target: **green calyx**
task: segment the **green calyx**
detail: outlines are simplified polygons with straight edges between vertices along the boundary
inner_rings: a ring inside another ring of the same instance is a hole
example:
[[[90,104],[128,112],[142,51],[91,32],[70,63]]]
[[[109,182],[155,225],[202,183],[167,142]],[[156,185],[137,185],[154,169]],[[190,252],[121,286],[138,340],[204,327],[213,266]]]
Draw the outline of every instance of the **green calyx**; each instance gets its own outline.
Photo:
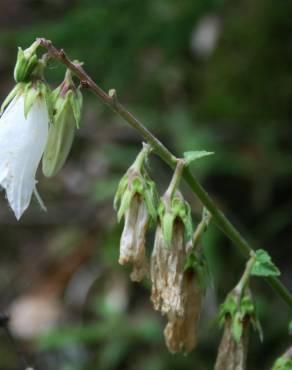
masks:
[[[14,78],[16,82],[16,83],[27,82],[29,81],[32,73],[37,66],[38,64],[38,58],[36,52],[37,49],[39,45],[39,41],[35,41],[28,49],[22,50],[22,48],[18,47],[18,52],[16,64],[14,70]]]
[[[243,327],[250,322],[255,330],[258,332],[261,342],[263,339],[263,334],[261,326],[256,314],[255,308],[252,299],[251,294],[248,288],[246,288],[243,293],[237,292],[239,290],[235,289],[229,293],[224,303],[220,305],[218,319],[220,328],[223,326],[227,317],[231,319],[231,328],[233,337],[236,342],[239,343],[241,339],[243,332]]]
[[[145,167],[146,162],[151,149],[148,144],[143,144],[143,148],[132,165],[127,171],[120,181],[114,199],[114,208],[117,212],[118,223],[120,221],[129,207],[134,196],[138,194],[145,203],[148,212],[152,220],[155,221],[157,216],[157,195],[155,183],[151,180]]]
[[[44,81],[40,80],[36,80],[36,81],[24,83],[18,83],[12,90],[1,105],[0,114],[1,115],[9,104],[16,96],[23,95],[24,97],[24,115],[26,119],[29,113],[29,112],[38,97],[39,98],[44,99],[47,106],[49,116],[51,119],[52,113],[52,108],[50,102],[50,89],[48,85]]]
[[[167,191],[161,199],[159,204],[158,211],[159,219],[161,223],[162,230],[164,238],[168,247],[169,245],[170,247],[173,236],[174,224],[176,222],[180,222],[184,225],[185,233],[185,237],[186,241],[192,240],[193,230],[193,226],[191,214],[191,210],[189,205],[184,199],[182,195],[179,191],[177,191],[169,197],[169,193]]]
[[[47,143],[42,160],[42,168],[43,172],[46,177],[51,177],[57,174],[63,166],[70,152],[75,134],[76,127],[79,129],[82,105],[82,95],[80,91],[74,87],[71,78],[67,72],[64,82],[56,89],[51,93],[50,100],[50,104],[54,112],[52,122],[49,129],[49,134]],[[70,79],[68,84],[69,77]]]

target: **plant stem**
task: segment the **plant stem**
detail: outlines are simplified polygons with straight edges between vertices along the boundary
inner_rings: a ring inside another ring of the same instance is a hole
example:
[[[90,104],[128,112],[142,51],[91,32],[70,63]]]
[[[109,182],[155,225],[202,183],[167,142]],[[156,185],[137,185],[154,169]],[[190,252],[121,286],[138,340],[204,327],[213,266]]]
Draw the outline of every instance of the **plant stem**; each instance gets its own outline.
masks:
[[[80,64],[72,62],[66,55],[64,51],[55,48],[52,42],[43,38],[36,39],[48,52],[51,57],[61,62],[75,74],[80,80],[83,87],[87,88],[100,98],[103,103],[107,105],[121,117],[141,135],[151,146],[156,153],[172,168],[176,167],[177,159],[139,120],[132,114],[119,102],[115,91],[113,89],[109,95],[98,86],[84,70]],[[212,199],[192,174],[187,166],[183,171],[183,177],[193,191],[211,214],[215,223],[243,254],[248,259],[252,250],[249,244],[225,216],[217,207]],[[287,304],[292,309],[292,296],[283,284],[274,276],[264,278],[269,284]]]

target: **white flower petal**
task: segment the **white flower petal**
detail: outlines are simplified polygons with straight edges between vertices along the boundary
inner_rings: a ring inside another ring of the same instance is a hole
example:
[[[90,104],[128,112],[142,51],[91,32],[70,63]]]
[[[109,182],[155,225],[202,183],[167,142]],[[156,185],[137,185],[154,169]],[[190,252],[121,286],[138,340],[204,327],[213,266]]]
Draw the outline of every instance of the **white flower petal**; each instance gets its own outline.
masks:
[[[43,154],[47,139],[49,119],[46,105],[44,99],[37,98],[29,112],[26,120],[24,114],[24,96],[20,95],[12,100],[0,119],[0,184],[6,191],[7,198],[12,209],[18,220],[29,205],[34,188],[36,183],[35,176],[37,168]]]

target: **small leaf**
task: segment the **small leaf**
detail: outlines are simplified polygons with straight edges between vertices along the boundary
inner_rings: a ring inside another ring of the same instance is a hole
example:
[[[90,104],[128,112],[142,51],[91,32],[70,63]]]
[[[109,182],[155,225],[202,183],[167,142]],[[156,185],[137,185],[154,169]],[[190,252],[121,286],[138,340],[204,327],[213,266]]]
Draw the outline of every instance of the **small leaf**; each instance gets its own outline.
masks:
[[[270,256],[265,250],[260,249],[255,252],[255,256],[256,260],[251,271],[251,275],[256,276],[261,276],[265,277],[270,276],[279,276],[280,272],[276,265],[273,263]]]
[[[186,165],[188,165],[192,162],[198,159],[202,158],[206,156],[213,155],[214,153],[215,152],[199,151],[187,151],[189,152],[184,152],[184,155],[183,153],[186,163]]]

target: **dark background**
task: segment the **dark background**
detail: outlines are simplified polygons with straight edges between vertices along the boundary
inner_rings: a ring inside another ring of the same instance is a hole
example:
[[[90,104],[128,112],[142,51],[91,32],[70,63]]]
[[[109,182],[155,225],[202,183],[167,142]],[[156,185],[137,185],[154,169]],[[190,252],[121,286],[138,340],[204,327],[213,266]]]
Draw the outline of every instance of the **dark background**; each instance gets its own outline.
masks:
[[[193,165],[193,171],[235,225],[252,243],[253,247],[267,249],[282,272],[281,280],[291,289],[292,145],[292,2],[287,0],[236,0],[158,0],[138,1],[50,0],[44,1],[0,0],[0,97],[2,101],[13,86],[13,71],[17,46],[27,47],[39,36],[51,39],[57,47],[64,48],[72,59],[84,61],[86,70],[105,90],[116,88],[120,100],[178,155],[187,150],[209,150],[217,154]],[[204,239],[204,246],[210,267],[211,279],[202,315],[199,346],[188,356],[168,354],[163,339],[164,320],[153,310],[149,301],[149,284],[137,285],[129,281],[129,270],[119,266],[117,261],[121,225],[117,225],[112,206],[113,195],[118,182],[140,149],[141,138],[88,92],[84,92],[85,103],[81,128],[77,133],[73,148],[64,168],[55,178],[47,179],[38,173],[39,190],[48,208],[48,213],[42,213],[34,199],[20,222],[16,223],[2,193],[0,209],[0,306],[2,311],[14,312],[24,333],[19,340],[26,353],[39,369],[77,370],[94,369],[165,370],[212,369],[221,334],[216,325],[217,308],[227,293],[237,282],[244,268],[244,261],[239,253],[215,226],[211,226]],[[264,343],[252,332],[248,365],[249,370],[269,369],[275,359],[291,342],[287,327],[291,312],[286,305],[263,281],[254,279],[251,284],[264,334]],[[3,332],[0,337],[0,369],[16,369],[18,358]],[[151,173],[161,193],[166,187],[172,172],[154,155],[151,159]],[[47,78],[54,88],[62,79],[65,69],[55,62],[50,62]],[[191,204],[195,221],[199,221],[201,206],[187,188],[182,187]],[[214,46],[206,49],[197,40],[200,31],[205,41],[209,31],[215,34]],[[40,332],[41,324],[50,327],[50,335]],[[153,229],[149,234],[149,252],[153,239]]]

